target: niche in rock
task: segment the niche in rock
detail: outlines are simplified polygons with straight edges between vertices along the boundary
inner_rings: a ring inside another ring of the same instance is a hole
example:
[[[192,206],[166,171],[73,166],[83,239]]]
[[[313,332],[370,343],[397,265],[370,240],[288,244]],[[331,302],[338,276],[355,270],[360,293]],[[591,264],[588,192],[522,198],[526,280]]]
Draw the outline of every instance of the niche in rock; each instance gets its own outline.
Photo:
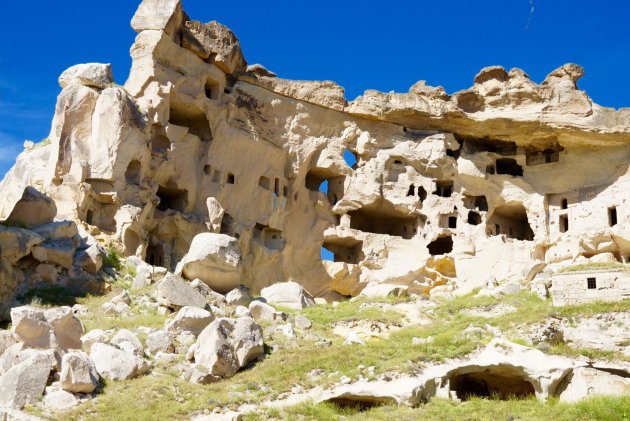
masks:
[[[506,205],[497,207],[487,221],[488,231],[488,235],[498,235],[503,234],[511,238],[528,241],[533,240],[534,234],[529,223],[525,207],[521,204],[515,205]]]
[[[207,78],[204,88],[206,97],[212,100],[216,100],[220,98],[220,86],[218,82],[211,78]]]
[[[515,176],[523,176],[523,168],[517,163],[515,159],[511,158],[501,158],[496,160],[496,174],[505,174]]]
[[[166,185],[160,185],[156,194],[160,200],[157,209],[161,211],[173,210],[179,212],[184,212],[188,199],[188,192],[185,190],[179,189],[171,179]]]
[[[475,138],[467,136],[456,135],[457,142],[463,142],[462,148],[464,153],[471,154],[482,152],[490,152],[502,155],[515,155],[517,152],[517,146],[515,142],[488,138]]]
[[[443,255],[452,252],[453,248],[453,241],[451,236],[438,237],[438,238],[427,245],[428,250],[431,255]]]
[[[141,177],[141,163],[137,160],[132,160],[129,164],[126,170],[125,174],[125,178],[128,184],[132,184],[139,185]]]
[[[151,143],[151,148],[154,153],[164,153],[169,150],[170,150],[171,146],[171,142],[166,136],[162,135],[157,135],[152,138]]]
[[[342,262],[352,264],[358,264],[363,257],[362,250],[363,242],[359,240],[349,237],[345,237],[341,238],[330,238],[325,240],[322,246],[324,248],[333,254],[333,262]]]
[[[406,173],[406,167],[403,158],[399,157],[394,157],[386,164],[387,172],[386,181],[391,182],[397,182],[402,174]]]
[[[436,181],[436,188],[434,192],[434,194],[438,195],[438,196],[447,198],[451,196],[452,195],[454,183],[450,180],[438,180],[440,181]]]
[[[469,211],[467,219],[467,222],[471,225],[479,225],[481,222],[481,215],[478,213],[474,211]]]
[[[503,400],[507,400],[513,398],[524,398],[536,395],[533,385],[528,381],[516,370],[509,367],[502,367],[495,369],[480,369],[480,371],[463,374],[452,374],[449,378],[450,389],[456,393],[458,398],[464,401],[474,397],[493,398]]]
[[[322,168],[313,168],[308,171],[305,180],[305,187],[312,191],[321,191],[325,193],[331,205],[335,205],[344,195],[344,186],[345,176],[339,175],[328,169]]]
[[[374,204],[348,213],[350,217],[350,227],[360,231],[401,237],[405,239],[410,239],[414,237],[421,223],[421,218],[415,214],[404,214],[399,211],[389,202],[382,200]]]
[[[207,142],[212,141],[213,137],[209,122],[203,112],[195,106],[186,104],[177,104],[177,106],[172,106],[170,110],[169,119],[169,123],[188,128],[190,133],[198,137],[203,142]]]
[[[285,242],[282,236],[282,231],[269,227],[269,226],[257,223],[254,228],[253,234],[253,238],[257,240],[263,244],[267,248],[273,250],[284,250]]]
[[[153,266],[157,266],[164,267],[164,249],[161,244],[151,243],[147,248],[145,258],[145,262]]]

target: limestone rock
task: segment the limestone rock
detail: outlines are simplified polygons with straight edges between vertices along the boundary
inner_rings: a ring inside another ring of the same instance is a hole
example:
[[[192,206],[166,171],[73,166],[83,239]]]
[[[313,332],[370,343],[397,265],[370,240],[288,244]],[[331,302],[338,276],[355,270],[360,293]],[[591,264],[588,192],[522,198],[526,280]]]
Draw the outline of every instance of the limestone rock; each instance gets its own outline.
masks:
[[[286,318],[286,314],[278,311],[270,305],[258,300],[255,300],[250,303],[249,308],[253,318],[257,321],[263,321],[272,323],[276,321],[284,320]]]
[[[44,349],[59,349],[64,350],[77,349],[81,349],[82,345],[80,337],[83,335],[83,327],[81,323],[76,317],[70,307],[59,307],[46,310],[30,306],[15,307],[11,311],[12,331],[16,338],[30,347]]]
[[[69,352],[63,356],[61,366],[60,380],[62,389],[72,393],[90,393],[94,391],[99,384],[99,375],[93,362],[85,352]]]
[[[140,357],[144,356],[144,349],[141,342],[134,333],[126,329],[120,329],[114,336],[109,343],[121,349],[129,352]]]
[[[113,346],[100,343],[96,343],[92,347],[90,354],[90,359],[94,362],[96,369],[100,376],[113,380],[127,380],[141,375],[145,373],[149,370],[149,365],[146,360],[129,352],[124,351]]]
[[[252,302],[253,298],[250,294],[248,289],[242,285],[227,293],[225,297],[228,305],[235,306],[243,306],[247,307]]]
[[[187,253],[177,266],[176,273],[180,273],[188,279],[199,279],[205,283],[214,291],[225,293],[237,287],[240,283],[241,265],[241,251],[235,238],[223,234],[203,233],[195,236]]]
[[[8,216],[7,221],[18,224],[22,224],[28,228],[32,228],[44,224],[52,222],[58,212],[54,201],[48,196],[29,186],[25,188],[21,198],[15,205],[10,215]]]
[[[159,353],[170,353],[174,351],[173,338],[171,333],[164,330],[158,330],[148,335],[146,341],[146,349],[149,354],[156,355]]]
[[[205,283],[198,279],[194,279],[190,285],[206,297],[208,304],[216,306],[222,306],[226,304],[226,300],[225,296],[214,291]]]
[[[74,65],[73,66],[64,71],[59,78],[59,85],[64,88],[71,84],[77,84],[100,89],[104,89],[114,83],[111,64],[90,63]]]
[[[132,28],[137,32],[145,30],[161,30],[170,34],[180,27],[182,19],[182,8],[180,0],[143,0],[132,19],[131,24]]]
[[[313,298],[301,285],[292,281],[272,285],[261,290],[261,296],[268,302],[277,305],[293,309],[301,309],[315,305]]]
[[[44,406],[47,408],[60,411],[67,410],[79,404],[78,400],[73,394],[63,390],[62,390],[49,393],[44,396]]]
[[[187,21],[184,25],[182,36],[182,46],[192,51],[204,60],[210,59],[226,73],[232,74],[239,71],[243,71],[247,68],[247,64],[243,56],[239,42],[233,32],[223,25],[215,21],[205,24],[195,21]]]
[[[33,247],[43,242],[44,238],[32,231],[20,228],[4,226],[5,225],[0,224],[0,243],[1,257],[7,261],[10,265],[14,265],[22,258],[30,254]]]
[[[187,282],[177,276],[168,276],[159,283],[156,297],[159,304],[173,308],[179,308],[189,306],[204,308],[206,305],[206,300],[204,296],[195,289]]]
[[[165,323],[165,330],[175,333],[176,332],[188,332],[196,337],[215,319],[212,313],[202,308],[186,306],[181,308],[176,315],[174,319],[170,320]]]
[[[42,395],[45,388],[52,368],[49,359],[42,355],[34,355],[33,357],[17,364],[10,368],[0,379],[0,404],[12,408],[19,409],[23,408],[26,404],[36,404]]]
[[[403,285],[396,285],[381,283],[370,283],[362,290],[360,295],[371,298],[377,298],[381,297],[393,296],[398,297],[406,295],[408,287]]]
[[[32,248],[32,254],[35,259],[41,262],[55,264],[69,270],[73,263],[76,250],[76,246],[71,239],[61,239],[59,240],[46,241],[37,245]]]
[[[558,394],[561,402],[576,402],[585,398],[597,395],[621,396],[629,394],[630,389],[630,380],[628,380],[628,369],[624,370],[611,370],[606,367],[577,367],[569,374],[558,387]],[[618,373],[623,375],[615,374]]]
[[[246,317],[235,319],[219,318],[214,321],[202,331],[193,349],[193,354],[195,362],[208,368],[210,375],[221,378],[230,377],[242,368],[263,354],[263,347],[262,330],[253,319]]]

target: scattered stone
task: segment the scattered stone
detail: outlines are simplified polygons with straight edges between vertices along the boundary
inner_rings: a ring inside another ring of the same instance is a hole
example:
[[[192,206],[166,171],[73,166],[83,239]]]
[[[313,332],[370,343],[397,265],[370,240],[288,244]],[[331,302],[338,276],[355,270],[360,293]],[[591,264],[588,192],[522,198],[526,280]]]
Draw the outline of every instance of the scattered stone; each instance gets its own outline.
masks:
[[[12,211],[6,220],[8,222],[25,225],[28,228],[33,228],[45,224],[53,222],[57,212],[57,208],[54,201],[50,197],[34,188],[27,186],[24,190],[21,198],[15,205]]]
[[[313,298],[300,284],[292,281],[274,284],[261,290],[261,295],[268,303],[298,310],[315,305]]]
[[[228,305],[235,306],[242,306],[247,307],[253,300],[247,288],[241,285],[240,286],[230,291],[225,297]]]
[[[171,333],[163,330],[159,330],[148,335],[146,341],[146,349],[149,354],[155,355],[159,353],[170,353],[174,352],[173,338]]]
[[[90,393],[94,391],[99,384],[99,375],[93,362],[85,352],[69,352],[63,356],[61,366],[60,380],[62,389],[69,392],[76,393]]]
[[[134,333],[130,331],[125,329],[120,329],[109,342],[114,345],[123,350],[130,352],[135,355],[142,357],[144,354],[144,349],[141,342]]]
[[[360,295],[365,297],[372,298],[381,298],[390,296],[399,297],[403,296],[407,294],[408,287],[403,285],[396,285],[392,284],[371,282],[361,291]]]
[[[273,307],[261,301],[255,300],[250,303],[249,308],[253,318],[258,322],[263,321],[271,323],[279,321],[282,321],[286,319],[286,314],[278,311]]]
[[[356,332],[352,331],[350,331],[347,336],[343,343],[343,345],[350,345],[355,344],[362,345],[366,345],[366,343]]]
[[[49,358],[41,354],[34,354],[33,356],[13,366],[0,377],[0,406],[5,406],[16,409],[21,409],[28,404],[35,405],[41,397],[45,389],[52,368]]]
[[[61,411],[67,410],[79,404],[78,400],[73,394],[63,390],[58,390],[60,391],[55,391],[44,396],[44,406],[49,409]]]
[[[103,377],[113,380],[127,380],[141,375],[147,372],[150,367],[146,360],[132,353],[122,350],[110,345],[97,343],[92,346],[90,357],[93,361],[99,374]]]
[[[170,332],[188,332],[194,336],[198,336],[204,328],[210,324],[215,319],[212,313],[201,308],[187,306],[180,309],[174,319],[168,320],[165,324],[165,329]]]
[[[236,319],[219,318],[212,322],[199,336],[197,342],[193,345],[192,352],[195,362],[207,367],[211,375],[221,378],[230,377],[242,368],[263,354],[262,328],[251,318],[243,317]]]
[[[72,84],[76,84],[101,89],[105,89],[114,83],[111,64],[91,63],[86,63],[73,66],[64,71],[59,78],[58,82],[63,89]]]
[[[309,319],[304,316],[300,315],[296,315],[294,319],[294,323],[295,327],[301,330],[307,330],[311,328],[312,327],[312,323]]]
[[[177,309],[182,307],[189,306],[204,308],[206,305],[206,298],[189,284],[180,277],[171,275],[164,278],[159,284],[157,290],[157,302],[161,305],[168,307]]]

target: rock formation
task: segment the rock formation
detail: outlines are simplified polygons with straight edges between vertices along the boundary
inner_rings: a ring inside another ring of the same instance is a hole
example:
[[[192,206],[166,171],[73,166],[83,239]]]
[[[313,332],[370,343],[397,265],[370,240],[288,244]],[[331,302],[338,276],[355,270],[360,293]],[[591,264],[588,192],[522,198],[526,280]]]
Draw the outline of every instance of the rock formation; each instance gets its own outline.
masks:
[[[114,85],[111,66],[93,63],[71,67],[58,78],[61,87],[48,145],[29,145],[0,185],[0,218],[12,221],[34,186],[55,200],[56,212],[49,206],[38,216],[78,222],[93,234],[103,233],[119,242],[125,254],[203,282],[223,293],[242,283],[255,293],[277,282],[296,281],[315,297],[357,296],[369,282],[404,285],[409,293],[465,292],[486,285],[490,276],[499,281],[514,278],[531,281],[545,270],[554,271],[567,264],[611,260],[625,263],[630,253],[630,231],[624,228],[630,217],[630,204],[624,194],[630,187],[630,109],[612,110],[595,104],[577,85],[585,70],[571,63],[552,71],[540,85],[533,82],[523,70],[489,66],[476,74],[472,88],[452,94],[418,81],[407,94],[370,91],[348,103],[343,88],[330,81],[318,82],[283,80],[260,65],[247,66],[236,35],[221,24],[191,21],[178,0],[143,0],[131,23],[138,34],[130,52],[134,63],[124,86]],[[2,242],[2,262],[31,254],[36,260],[71,269],[78,261],[59,240],[48,248],[40,235],[20,231],[22,252],[16,254]],[[333,262],[320,259],[322,246],[334,254]],[[22,220],[27,229],[46,221]],[[2,239],[13,228],[1,228]],[[1,284],[15,286],[26,279]]]

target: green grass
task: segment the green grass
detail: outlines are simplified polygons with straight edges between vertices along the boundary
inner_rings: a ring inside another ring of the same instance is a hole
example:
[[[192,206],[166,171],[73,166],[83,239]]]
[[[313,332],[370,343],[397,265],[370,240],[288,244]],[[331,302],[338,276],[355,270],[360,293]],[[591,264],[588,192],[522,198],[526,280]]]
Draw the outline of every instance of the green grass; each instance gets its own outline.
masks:
[[[266,420],[272,418],[287,420],[316,420],[321,421],[338,420],[342,417],[347,420],[404,421],[464,420],[487,421],[510,420],[545,421],[551,420],[558,421],[613,421],[630,420],[630,397],[594,397],[575,404],[559,403],[555,398],[544,404],[533,398],[526,399],[494,400],[477,398],[461,403],[443,399],[433,399],[414,408],[392,405],[378,406],[362,410],[343,408],[327,403],[317,404],[307,403],[283,409],[265,409],[245,416],[245,420],[252,421]]]
[[[163,419],[184,420],[203,410],[221,407],[235,410],[243,403],[259,404],[264,401],[277,399],[296,385],[306,390],[319,386],[326,388],[337,383],[342,375],[354,380],[361,376],[370,380],[384,372],[416,373],[424,367],[452,358],[462,357],[486,345],[493,337],[488,331],[466,338],[461,332],[471,326],[482,327],[490,325],[501,330],[505,337],[518,337],[517,333],[525,324],[540,323],[551,317],[569,317],[630,309],[630,301],[615,303],[599,303],[559,308],[527,291],[499,298],[477,297],[472,294],[441,302],[426,316],[434,321],[426,325],[412,325],[390,332],[388,339],[370,339],[365,346],[342,346],[343,338],[333,334],[334,325],[341,321],[361,320],[397,323],[403,318],[399,313],[373,306],[361,308],[364,299],[332,305],[311,307],[300,312],[284,309],[288,314],[302,314],[314,322],[311,331],[332,341],[332,346],[322,346],[314,340],[302,338],[288,339],[265,328],[266,356],[252,368],[239,372],[231,378],[209,385],[192,385],[178,378],[178,374],[168,365],[155,366],[151,375],[124,382],[107,382],[96,403],[88,403],[61,415],[57,419],[127,419],[142,420]],[[350,420],[435,420],[496,420],[513,418],[527,420],[608,420],[627,419],[630,398],[594,398],[576,405],[561,404],[555,400],[543,405],[534,399],[500,401],[484,399],[473,399],[462,404],[436,398],[416,408],[381,406],[359,411],[328,404],[305,404],[285,409],[260,409],[245,419],[337,420],[341,417]],[[81,318],[88,329],[133,329],[139,326],[161,328],[168,317],[158,315],[155,310],[133,306],[134,318],[104,317],[101,305],[126,286],[117,279],[109,296],[80,298],[76,301],[90,308],[90,314]],[[591,358],[620,359],[622,355],[587,349],[577,350],[561,344],[550,348],[547,353],[571,356],[585,355]],[[489,319],[472,315],[464,310],[475,308],[487,308],[497,304],[510,304],[517,311]],[[434,336],[435,343],[412,347],[412,338]],[[324,374],[313,379],[308,374],[315,369],[322,369]],[[407,299],[389,298],[380,301],[391,305]],[[154,286],[133,294],[153,294]],[[373,377],[365,369],[375,366]],[[519,338],[518,343],[527,344],[525,340]]]
[[[615,262],[590,262],[592,263],[579,264],[570,266],[562,269],[561,272],[576,272],[581,271],[604,270],[619,269],[628,271],[630,268],[629,266],[621,263]]]

